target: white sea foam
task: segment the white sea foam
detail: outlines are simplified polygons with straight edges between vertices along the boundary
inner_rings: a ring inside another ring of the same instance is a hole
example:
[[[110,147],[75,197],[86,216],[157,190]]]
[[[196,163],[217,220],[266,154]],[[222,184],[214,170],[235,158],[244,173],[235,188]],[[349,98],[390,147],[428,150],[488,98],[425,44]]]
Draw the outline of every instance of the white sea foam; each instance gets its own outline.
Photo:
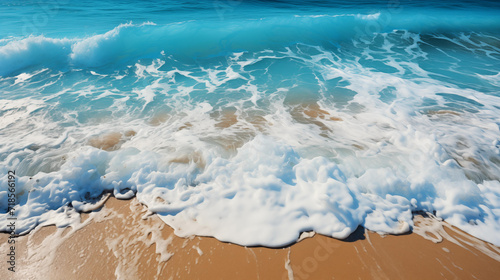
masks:
[[[0,82],[4,90],[18,98],[0,100],[1,174],[14,167],[18,172],[18,228],[24,234],[39,224],[69,225],[78,222],[78,211],[89,210],[85,202],[109,191],[119,198],[135,196],[180,235],[207,235],[243,245],[283,246],[297,240],[302,232],[314,232],[344,239],[360,225],[374,231],[399,234],[413,228],[412,211],[427,211],[476,236],[500,246],[500,180],[499,97],[491,88],[477,88],[461,80],[486,78],[464,70],[455,83],[442,79],[443,69],[424,64],[426,57],[434,54],[421,48],[422,37],[411,33],[395,32],[374,37],[375,43],[356,42],[357,50],[326,50],[322,47],[300,44],[274,50],[237,52],[226,59],[194,65],[168,57],[137,60],[126,69],[74,70],[61,73],[53,70],[34,72],[3,78]],[[98,37],[92,37],[67,50],[65,41],[54,42],[77,63],[99,62],[101,53],[105,54],[120,39],[116,36],[130,25],[125,25]],[[108,150],[91,139],[115,135]],[[43,44],[44,38],[27,38],[23,45]],[[7,215],[0,214],[0,224],[5,228]],[[0,50],[0,60],[5,61],[12,58]],[[7,191],[1,188],[0,201],[6,201]],[[6,186],[7,176],[2,175],[1,185]]]

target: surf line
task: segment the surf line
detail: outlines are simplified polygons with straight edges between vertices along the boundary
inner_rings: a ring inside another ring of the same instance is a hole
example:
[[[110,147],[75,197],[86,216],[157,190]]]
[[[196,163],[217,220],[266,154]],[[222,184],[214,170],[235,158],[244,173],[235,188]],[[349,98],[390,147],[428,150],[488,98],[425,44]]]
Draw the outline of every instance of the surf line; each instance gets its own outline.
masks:
[[[8,212],[9,217],[7,219],[8,224],[7,229],[10,234],[7,242],[11,246],[8,246],[9,251],[7,254],[7,262],[10,266],[7,269],[12,272],[15,272],[16,266],[16,239],[15,241],[16,235],[16,224],[17,218],[15,214],[16,196],[16,176],[15,171],[8,171]]]

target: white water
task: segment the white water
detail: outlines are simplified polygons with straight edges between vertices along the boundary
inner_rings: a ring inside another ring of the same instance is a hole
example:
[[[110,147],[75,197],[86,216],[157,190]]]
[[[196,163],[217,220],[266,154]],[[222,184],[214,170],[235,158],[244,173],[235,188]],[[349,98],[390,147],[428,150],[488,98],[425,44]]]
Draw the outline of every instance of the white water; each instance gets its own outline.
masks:
[[[282,246],[297,240],[301,232],[310,231],[344,239],[360,225],[370,230],[395,234],[406,232],[412,228],[412,211],[428,211],[478,238],[500,245],[500,169],[499,120],[498,73],[476,75],[464,72],[455,74],[482,82],[481,87],[475,88],[458,76],[456,84],[441,76],[441,68],[429,69],[424,58],[433,54],[425,51],[418,35],[402,34],[409,44],[395,45],[391,34],[378,37],[383,43],[357,49],[362,53],[336,52],[305,45],[253,53],[235,52],[222,64],[183,68],[166,55],[158,59],[143,60],[116,71],[75,69],[66,72],[44,69],[0,78],[1,88],[17,97],[0,99],[1,175],[14,168],[19,175],[17,184],[20,204],[16,210],[19,233],[26,233],[38,224],[70,225],[79,219],[77,211],[86,209],[85,202],[97,197],[105,190],[120,198],[136,197],[181,235],[205,235],[244,245]],[[90,146],[91,140],[110,133],[123,133],[117,150],[106,151]],[[5,231],[7,214],[0,214],[0,223]],[[7,201],[7,191],[1,188],[0,201]],[[2,186],[6,185],[7,177],[2,175]],[[137,134],[124,136],[130,129]]]

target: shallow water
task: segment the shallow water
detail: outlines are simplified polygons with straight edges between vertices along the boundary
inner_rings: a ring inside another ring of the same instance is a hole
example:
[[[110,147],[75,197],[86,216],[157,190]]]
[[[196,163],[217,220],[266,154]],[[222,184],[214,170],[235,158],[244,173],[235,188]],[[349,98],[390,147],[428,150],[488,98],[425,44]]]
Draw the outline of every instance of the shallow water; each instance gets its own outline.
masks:
[[[69,225],[78,219],[77,210],[107,191],[122,199],[135,196],[181,235],[206,235],[244,245],[280,246],[295,241],[303,231],[312,231],[344,239],[361,224],[370,230],[398,234],[412,229],[412,212],[429,211],[471,234],[499,246],[500,214],[500,6],[494,2],[439,4],[424,1],[358,2],[346,6],[338,2],[306,2],[218,1],[202,4],[187,2],[161,1],[136,2],[96,1],[4,2],[0,3],[2,26],[0,33],[0,168],[3,174],[0,192],[0,211],[7,212],[7,170],[15,169],[18,176],[18,231],[24,233],[39,224]],[[4,231],[8,214],[0,214]]]

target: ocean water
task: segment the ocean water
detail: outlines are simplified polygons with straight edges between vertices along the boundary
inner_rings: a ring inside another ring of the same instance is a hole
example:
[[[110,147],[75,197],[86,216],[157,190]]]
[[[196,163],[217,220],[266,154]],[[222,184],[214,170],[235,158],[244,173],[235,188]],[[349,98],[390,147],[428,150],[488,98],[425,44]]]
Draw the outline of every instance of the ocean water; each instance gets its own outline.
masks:
[[[414,213],[430,212],[476,237],[500,246],[500,4],[496,1],[291,1],[90,1],[0,1],[0,230],[8,231],[8,170],[16,170],[16,213],[18,234],[25,234],[38,225],[68,226],[79,222],[79,212],[86,211],[107,192],[121,199],[135,197],[182,236],[198,234],[244,245],[282,246],[296,241],[301,233],[309,231],[344,239],[360,225],[377,232],[396,234],[412,230]]]

